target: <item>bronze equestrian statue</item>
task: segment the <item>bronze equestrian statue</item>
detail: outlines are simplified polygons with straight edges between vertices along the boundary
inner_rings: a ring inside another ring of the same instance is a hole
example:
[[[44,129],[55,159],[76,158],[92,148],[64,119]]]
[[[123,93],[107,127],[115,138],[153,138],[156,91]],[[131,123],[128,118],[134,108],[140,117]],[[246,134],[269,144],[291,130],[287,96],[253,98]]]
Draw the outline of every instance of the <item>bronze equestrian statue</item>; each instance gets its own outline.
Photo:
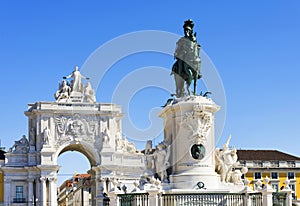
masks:
[[[174,55],[176,61],[173,65],[171,74],[174,74],[174,77],[176,85],[176,97],[179,98],[185,96],[184,82],[186,85],[187,95],[191,95],[190,86],[192,81],[194,81],[194,87],[193,94],[196,95],[196,89],[197,81],[202,76],[200,72],[201,66],[201,62],[199,54],[200,54],[200,46],[197,41],[196,37],[196,33],[193,33],[194,22],[190,18],[184,22],[183,29],[184,27],[184,36],[177,41],[176,45],[176,49]]]

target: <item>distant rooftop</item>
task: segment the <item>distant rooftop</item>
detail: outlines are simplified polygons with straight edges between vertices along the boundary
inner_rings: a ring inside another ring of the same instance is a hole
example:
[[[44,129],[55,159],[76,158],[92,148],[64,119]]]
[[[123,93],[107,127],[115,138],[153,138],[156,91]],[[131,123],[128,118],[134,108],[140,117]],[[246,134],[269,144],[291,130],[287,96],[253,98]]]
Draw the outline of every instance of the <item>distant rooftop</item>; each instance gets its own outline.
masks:
[[[254,160],[263,161],[300,161],[300,158],[292,155],[275,150],[237,150],[238,160],[243,160],[256,161]]]
[[[5,153],[4,148],[0,147],[0,160],[5,160],[5,155],[6,151]]]
[[[73,178],[88,178],[92,175],[89,174],[74,174]]]

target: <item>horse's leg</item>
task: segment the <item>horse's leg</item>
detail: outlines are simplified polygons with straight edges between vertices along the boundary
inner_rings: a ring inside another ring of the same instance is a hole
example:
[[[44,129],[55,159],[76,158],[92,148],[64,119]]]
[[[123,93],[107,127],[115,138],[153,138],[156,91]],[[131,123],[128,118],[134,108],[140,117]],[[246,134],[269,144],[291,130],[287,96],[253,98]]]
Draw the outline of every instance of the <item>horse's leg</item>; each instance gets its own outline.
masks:
[[[183,97],[184,95],[184,79],[183,81],[182,77],[179,77],[178,81],[179,83],[179,97]]]
[[[184,85],[184,81],[181,76],[177,75],[179,74],[174,74],[174,76],[176,87],[176,97],[179,98],[183,96]]]
[[[196,91],[197,81],[197,77],[196,79],[194,75],[194,89],[193,94],[196,95]]]
[[[189,97],[191,94],[190,90],[190,86],[191,82],[186,82],[186,87],[188,94]]]
[[[176,89],[176,98],[178,95],[178,84],[176,76],[176,74],[174,74],[175,85]]]

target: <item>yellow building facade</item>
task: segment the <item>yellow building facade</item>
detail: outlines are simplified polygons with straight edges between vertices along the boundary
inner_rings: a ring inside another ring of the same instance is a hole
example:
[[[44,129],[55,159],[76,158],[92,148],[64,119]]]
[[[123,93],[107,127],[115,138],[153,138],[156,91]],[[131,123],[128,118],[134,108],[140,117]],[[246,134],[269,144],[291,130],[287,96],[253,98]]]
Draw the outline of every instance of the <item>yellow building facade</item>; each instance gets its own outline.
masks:
[[[0,168],[0,205],[3,205],[4,203],[4,174],[2,170]],[[5,153],[4,148],[0,147],[0,165],[3,166],[5,161],[5,155],[6,151]]]
[[[289,187],[294,191],[293,198],[296,199],[300,199],[300,158],[292,155],[275,150],[238,150],[238,155],[241,166],[245,166],[248,168],[248,172],[246,173],[244,178],[246,178],[250,181],[250,185],[256,190],[258,180],[265,184],[264,180],[265,176],[270,178],[270,184],[275,191],[279,192],[286,186],[284,181],[289,180]]]
[[[0,174],[0,203],[3,203],[4,201],[4,176],[2,172]]]

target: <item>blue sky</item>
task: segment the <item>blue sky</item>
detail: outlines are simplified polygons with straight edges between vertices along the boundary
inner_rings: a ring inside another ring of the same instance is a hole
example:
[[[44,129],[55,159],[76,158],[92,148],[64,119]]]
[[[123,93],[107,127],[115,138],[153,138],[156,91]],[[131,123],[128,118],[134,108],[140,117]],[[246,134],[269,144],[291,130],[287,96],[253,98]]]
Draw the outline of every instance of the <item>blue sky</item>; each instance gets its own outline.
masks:
[[[24,114],[28,103],[39,101],[54,101],[53,95],[62,76],[69,74],[75,65],[82,66],[86,60],[97,48],[116,37],[132,32],[147,30],[160,30],[182,35],[182,22],[189,18],[194,20],[199,43],[215,65],[222,80],[226,95],[226,121],[219,145],[226,141],[227,135],[232,134],[231,144],[244,149],[275,149],[299,156],[300,112],[299,106],[300,100],[299,88],[300,62],[300,2],[296,0],[286,1],[239,1],[160,1],[90,1],[86,2],[80,1],[0,1],[0,40],[1,102],[2,114],[0,118],[0,137],[2,145],[8,148],[23,134],[27,134],[27,120]],[[174,61],[172,56],[148,52],[129,56],[116,63],[108,73],[97,90],[97,101],[108,102],[112,100],[112,94],[119,81],[128,74],[142,67],[155,66],[170,69]],[[132,120],[138,127],[147,128],[149,121],[148,116],[150,108],[162,106],[169,97],[168,93],[158,88],[147,88],[136,94],[130,109]]]

